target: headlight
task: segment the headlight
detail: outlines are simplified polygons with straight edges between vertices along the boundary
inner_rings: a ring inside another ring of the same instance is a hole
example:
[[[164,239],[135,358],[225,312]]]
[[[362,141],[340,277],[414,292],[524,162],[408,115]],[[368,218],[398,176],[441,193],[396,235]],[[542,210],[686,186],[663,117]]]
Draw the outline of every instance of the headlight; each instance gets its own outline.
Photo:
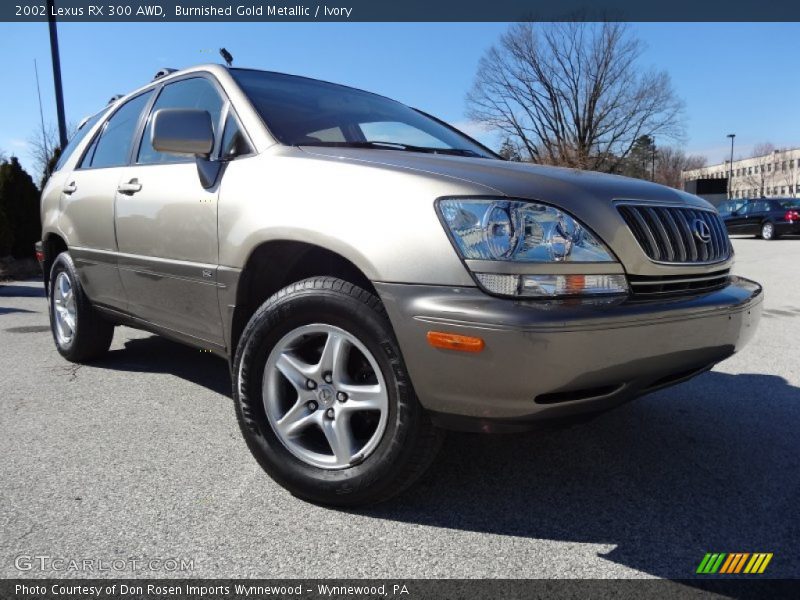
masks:
[[[437,207],[461,257],[466,260],[492,261],[541,264],[545,263],[613,263],[617,262],[608,248],[572,216],[561,210],[547,205],[516,200],[464,199],[440,199]],[[626,278],[615,269],[610,269],[608,274],[599,273],[594,266],[589,273],[581,273],[577,264],[575,274],[529,274],[475,273],[476,279],[488,291],[502,295],[547,297],[628,293]]]
[[[608,249],[576,220],[566,213],[551,206],[519,201],[497,200],[447,199],[439,201],[439,210],[453,237],[463,258],[482,260],[507,260],[525,262],[616,262]]]

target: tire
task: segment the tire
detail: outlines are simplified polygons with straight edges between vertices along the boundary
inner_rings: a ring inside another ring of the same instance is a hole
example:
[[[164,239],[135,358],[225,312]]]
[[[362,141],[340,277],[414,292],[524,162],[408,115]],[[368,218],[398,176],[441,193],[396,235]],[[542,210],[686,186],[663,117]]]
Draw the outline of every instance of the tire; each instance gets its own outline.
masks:
[[[57,350],[63,357],[72,362],[88,362],[105,354],[110,347],[114,331],[114,325],[105,320],[92,306],[82,287],[73,261],[68,252],[63,252],[56,257],[51,269],[49,288],[49,312],[51,329]]]
[[[766,221],[761,226],[760,237],[766,241],[777,239],[778,236],[776,232],[774,224],[772,222]]]
[[[273,479],[297,497],[315,503],[343,507],[363,506],[388,500],[413,484],[430,465],[442,443],[444,432],[434,427],[415,394],[385,310],[377,297],[346,281],[329,277],[316,277],[292,284],[276,293],[256,311],[242,333],[233,365],[233,393],[240,429],[254,458]],[[342,390],[351,392],[341,403]]]

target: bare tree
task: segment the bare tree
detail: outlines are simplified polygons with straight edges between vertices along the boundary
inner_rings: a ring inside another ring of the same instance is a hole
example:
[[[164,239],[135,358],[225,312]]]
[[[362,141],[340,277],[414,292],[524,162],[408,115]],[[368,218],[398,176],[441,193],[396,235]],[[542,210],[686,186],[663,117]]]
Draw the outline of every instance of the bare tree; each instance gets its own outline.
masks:
[[[658,149],[656,154],[655,175],[655,181],[662,184],[678,189],[682,187],[682,180],[681,175],[682,171],[701,169],[707,165],[707,159],[705,156],[695,155],[686,155],[684,151],[673,147],[666,146]]]
[[[561,23],[515,23],[481,59],[473,87],[467,97],[469,116],[517,142],[530,161],[607,171],[616,170],[638,137],[658,135],[659,139],[678,139],[683,135],[682,102],[673,91],[669,76],[665,72],[640,69],[637,63],[644,47],[624,23],[565,22]]]
[[[43,129],[40,129],[31,134],[28,139],[28,146],[33,165],[34,172],[40,177],[45,174],[48,165],[57,151],[60,145],[58,131],[54,125],[50,124]]]
[[[779,184],[786,187],[788,191],[788,196],[793,197],[797,197],[796,187],[800,178],[800,160],[789,159],[789,155],[786,149],[782,149],[783,157],[779,164],[776,164],[776,179]]]
[[[49,124],[44,128],[33,133],[28,139],[29,152],[33,161],[34,174],[38,174],[42,188],[49,177],[61,152],[60,142],[57,128],[54,124]],[[71,137],[77,128],[74,123],[67,123],[68,137]]]
[[[762,197],[766,196],[767,190],[767,182],[771,175],[771,166],[773,162],[773,155],[775,151],[774,145],[768,142],[755,145],[751,153],[752,164],[747,166],[743,177],[743,181],[745,186],[745,194]],[[750,193],[754,190],[753,194]]]

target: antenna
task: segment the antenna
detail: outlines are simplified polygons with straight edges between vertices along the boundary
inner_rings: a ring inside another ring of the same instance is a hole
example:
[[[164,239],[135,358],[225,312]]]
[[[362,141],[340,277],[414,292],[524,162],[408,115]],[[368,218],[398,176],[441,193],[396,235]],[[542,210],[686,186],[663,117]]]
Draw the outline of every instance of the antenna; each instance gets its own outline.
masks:
[[[233,57],[228,50],[227,51],[224,47],[219,49],[219,52],[221,56],[225,61],[228,67],[232,67]]]
[[[38,73],[38,67],[36,59],[34,59],[35,74],[37,91],[38,98],[39,104],[40,115],[42,134],[42,140],[46,157],[49,156],[49,150],[48,146],[44,120],[43,115],[42,101],[41,96]]]

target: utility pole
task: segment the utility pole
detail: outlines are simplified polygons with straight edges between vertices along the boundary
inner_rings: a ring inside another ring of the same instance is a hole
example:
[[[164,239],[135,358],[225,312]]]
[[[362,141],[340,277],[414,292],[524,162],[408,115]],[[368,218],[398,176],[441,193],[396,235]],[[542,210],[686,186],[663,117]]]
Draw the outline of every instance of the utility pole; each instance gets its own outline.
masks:
[[[726,136],[731,139],[731,149],[729,169],[728,186],[728,199],[732,199],[732,186],[733,168],[734,146],[735,133],[731,133]]]
[[[651,181],[655,182],[655,166],[656,150],[655,139],[654,135],[651,139],[652,147],[652,156],[651,177]]]
[[[54,0],[47,0],[48,20],[55,93],[58,122],[59,138],[60,146],[62,150],[67,145],[67,136],[65,115],[60,60],[57,32],[54,7]]]

